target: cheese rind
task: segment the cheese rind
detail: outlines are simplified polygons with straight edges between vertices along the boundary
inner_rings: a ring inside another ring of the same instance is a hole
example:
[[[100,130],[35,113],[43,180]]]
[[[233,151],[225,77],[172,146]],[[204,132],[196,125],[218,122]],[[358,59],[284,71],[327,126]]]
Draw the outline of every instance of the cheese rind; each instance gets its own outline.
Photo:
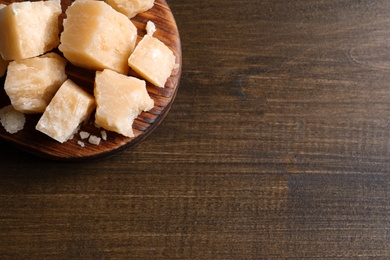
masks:
[[[96,100],[96,104],[95,123],[107,130],[116,132],[128,137],[134,137],[134,135],[132,127],[134,119],[143,111],[148,111],[154,107],[154,101],[150,97],[146,89],[146,84],[144,80],[141,80],[134,77],[122,75],[110,70],[105,70],[101,72],[96,72],[95,85],[94,92]]]
[[[37,130],[47,135],[61,143],[66,141],[74,134],[81,122],[82,122],[88,119],[95,107],[94,97],[86,92],[72,81],[68,78],[61,86],[53,98],[38,122],[36,126]]]
[[[61,33],[59,49],[70,62],[74,65],[93,70],[102,70],[108,68],[123,74],[127,74],[128,70],[127,60],[135,46],[137,35],[137,30],[134,24],[124,15],[116,11],[103,1],[85,0],[76,0],[66,11],[67,18],[63,21],[64,31]]]
[[[103,0],[111,6],[116,10],[122,13],[128,17],[129,18],[131,18],[135,16],[139,13],[144,12],[152,8],[154,4],[154,0]]]
[[[140,41],[131,55],[128,60],[128,65],[135,71],[147,80],[153,84],[159,87],[163,88],[175,65],[175,56],[171,50],[162,42],[156,38],[149,35],[145,35],[141,41]]]
[[[46,107],[62,83],[66,80],[67,76],[65,72],[66,60],[55,53],[51,52],[41,56],[22,60],[12,61],[8,67],[8,71],[4,85],[4,88],[15,109],[26,114],[39,113],[43,113]]]
[[[58,46],[59,42],[59,31],[58,18],[62,11],[60,1],[58,0],[48,0],[50,1],[28,2],[14,2],[5,7],[0,9],[0,53],[4,60],[13,60],[31,58],[42,54]]]

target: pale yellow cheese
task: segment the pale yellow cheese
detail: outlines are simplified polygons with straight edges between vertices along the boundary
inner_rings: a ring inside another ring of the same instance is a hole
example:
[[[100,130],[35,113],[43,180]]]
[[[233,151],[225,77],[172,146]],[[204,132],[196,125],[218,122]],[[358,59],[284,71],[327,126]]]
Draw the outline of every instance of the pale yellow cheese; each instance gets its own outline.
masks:
[[[135,16],[139,13],[144,12],[152,8],[154,4],[154,0],[103,0],[106,2],[113,7],[113,8],[127,16],[129,18],[131,18]]]
[[[69,79],[68,79],[61,86],[53,98],[38,122],[36,126],[37,130],[47,135],[61,143],[66,141],[77,131],[79,124],[89,118],[95,107],[94,97],[86,92]]]
[[[25,113],[43,113],[55,93],[68,76],[65,73],[66,60],[54,52],[52,52],[41,56],[22,60],[13,61],[9,63],[6,79],[4,84],[4,88],[11,101],[12,104],[16,110]]]
[[[146,89],[146,82],[137,78],[120,74],[110,70],[104,70],[104,71],[96,73],[94,93],[95,94],[97,109],[96,107],[95,122],[96,124],[108,130],[116,132],[128,137],[134,137],[134,135],[132,127],[134,119],[143,111],[148,111],[154,107],[154,101],[150,97]]]
[[[120,73],[127,74],[128,70],[127,60],[135,46],[137,35],[137,30],[134,24],[124,15],[116,11],[103,1],[85,0],[76,0],[66,11],[67,18],[64,21],[64,31],[61,33],[59,49],[70,62],[77,66],[93,70],[102,70],[106,68],[111,69]]]
[[[13,60],[31,58],[42,54],[58,46],[59,42],[59,35],[58,18],[61,11],[60,0],[45,1],[33,2],[28,1],[24,2],[15,2],[5,7],[0,9],[0,53],[4,60]]]
[[[128,60],[128,65],[135,71],[147,80],[153,84],[159,87],[163,88],[175,65],[175,56],[171,50],[162,42],[156,38],[149,35],[145,35],[141,41],[140,41],[131,55]]]

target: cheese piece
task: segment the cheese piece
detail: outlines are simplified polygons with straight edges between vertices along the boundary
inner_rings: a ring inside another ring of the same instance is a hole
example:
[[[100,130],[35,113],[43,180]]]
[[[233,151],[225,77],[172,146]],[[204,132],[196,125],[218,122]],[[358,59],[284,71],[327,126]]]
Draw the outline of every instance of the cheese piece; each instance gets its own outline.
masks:
[[[156,28],[155,24],[151,21],[149,20],[146,25],[146,29],[147,35],[152,36],[153,36],[154,32],[155,34]]]
[[[116,10],[122,13],[128,17],[129,18],[131,18],[135,16],[139,13],[144,12],[152,8],[154,4],[154,0],[103,0],[110,5]]]
[[[172,51],[162,42],[156,38],[149,35],[145,35],[141,41],[139,42],[134,51],[131,55],[128,60],[128,65],[135,71],[147,80],[153,84],[159,87],[163,88],[175,65],[175,57]]]
[[[0,52],[4,60],[13,60],[31,58],[42,54],[58,46],[59,42],[59,31],[58,18],[62,11],[59,0],[50,0],[50,1],[28,2],[14,2],[5,7],[0,9]]]
[[[23,60],[13,61],[9,63],[8,71],[4,85],[5,90],[10,99],[12,104],[16,110],[27,114],[38,113],[43,113],[46,107],[62,83],[66,80],[67,76],[65,72],[66,60],[55,53],[51,52],[41,56]]]
[[[95,107],[94,98],[69,79],[68,78],[62,85],[55,95],[38,122],[36,126],[36,129],[56,140],[61,143],[67,141],[78,130],[78,126],[89,117]]]
[[[95,85],[94,91],[97,107],[95,117],[95,123],[107,130],[116,132],[128,137],[135,137],[132,128],[134,119],[143,111],[148,111],[154,107],[154,101],[150,98],[146,88],[146,82],[137,78],[120,74],[110,70],[105,70],[101,72],[96,72]]]
[[[63,21],[64,29],[60,38],[61,42],[59,48],[70,62],[77,66],[93,70],[101,70],[108,68],[123,74],[127,74],[128,70],[127,60],[135,46],[137,35],[137,30],[134,24],[124,15],[116,11],[103,1],[85,0],[77,0],[66,10],[67,19]]]
[[[14,109],[12,105],[8,105],[0,109],[0,121],[4,128],[7,132],[12,134],[16,133],[24,128],[25,120],[26,122],[25,116],[24,114]]]

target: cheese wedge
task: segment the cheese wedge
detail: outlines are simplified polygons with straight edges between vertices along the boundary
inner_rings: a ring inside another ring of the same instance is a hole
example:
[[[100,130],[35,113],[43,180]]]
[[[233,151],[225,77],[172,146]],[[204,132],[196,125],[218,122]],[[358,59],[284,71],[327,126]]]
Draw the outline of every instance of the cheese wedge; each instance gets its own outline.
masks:
[[[31,58],[42,54],[58,46],[59,42],[59,31],[58,18],[62,11],[61,8],[60,0],[48,0],[50,1],[29,2],[31,1],[21,2],[16,2],[12,3],[7,6],[0,9],[0,53],[4,60],[13,60]]]
[[[81,122],[82,122],[89,118],[95,107],[94,98],[69,79],[62,84],[62,85],[53,98],[38,122],[36,126],[37,130],[47,135],[61,143],[67,141],[77,130]]]
[[[107,69],[101,72],[96,72],[95,85],[94,92],[96,100],[96,106],[95,123],[107,130],[116,132],[128,137],[134,137],[134,135],[132,127],[134,119],[143,111],[148,111],[154,107],[154,101],[150,98],[146,88],[146,82],[137,78],[116,73],[116,72]]]
[[[147,80],[153,84],[159,87],[164,87],[166,82],[168,78],[171,74],[172,70],[175,66],[175,56],[171,50],[162,42],[156,38],[149,35],[145,35],[141,41],[140,41],[131,55],[128,60],[128,65],[135,71]]]
[[[63,21],[64,29],[61,35],[59,48],[67,59],[74,65],[93,70],[102,70],[106,68],[111,69],[120,73],[127,74],[128,70],[127,60],[135,46],[137,35],[137,30],[134,24],[124,15],[116,11],[103,1],[85,0],[76,0],[66,11],[67,18]]]
[[[144,12],[152,8],[154,4],[154,0],[103,0],[111,6],[116,10],[122,13],[128,17],[129,18],[131,18],[135,16],[139,13]]]
[[[29,114],[36,113],[43,113],[45,109],[60,86],[66,80],[67,76],[65,72],[66,60],[55,53],[51,52],[41,56],[22,60],[12,61],[8,67],[8,71],[4,85],[4,88],[15,109],[23,113]]]

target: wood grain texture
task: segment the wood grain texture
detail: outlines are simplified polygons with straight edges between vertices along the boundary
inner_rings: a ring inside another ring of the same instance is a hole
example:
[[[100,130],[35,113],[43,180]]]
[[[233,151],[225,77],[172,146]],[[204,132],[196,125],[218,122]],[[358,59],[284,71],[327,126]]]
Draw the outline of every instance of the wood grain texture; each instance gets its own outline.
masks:
[[[169,113],[160,126],[142,143],[113,157],[82,163],[48,161],[23,152],[4,141],[0,141],[0,258],[61,259],[390,259],[390,253],[390,101],[390,53],[390,1],[314,0],[241,0],[212,0],[208,1],[168,0],[179,29],[183,53],[183,70],[178,93]]]
[[[0,127],[0,137],[14,144],[25,151],[47,158],[58,160],[76,161],[101,158],[106,156],[110,156],[116,153],[133,146],[144,139],[158,126],[169,111],[177,92],[181,73],[181,44],[178,30],[172,13],[167,4],[164,0],[156,0],[153,8],[132,18],[132,21],[138,29],[138,41],[146,34],[145,25],[150,20],[155,23],[157,30],[154,36],[167,45],[173,52],[176,58],[176,63],[180,66],[173,70],[171,75],[167,81],[164,88],[159,88],[147,82],[147,90],[149,94],[154,101],[154,108],[147,112],[143,112],[134,122],[133,129],[135,137],[131,138],[109,131],[107,141],[102,142],[98,145],[89,144],[88,141],[83,140],[76,134],[74,138],[62,144],[35,130],[35,127],[41,115],[26,115],[26,123],[24,129],[16,134],[8,134],[3,127]],[[66,73],[70,79],[90,93],[93,94],[95,71],[87,70],[77,67],[68,62],[66,69]],[[101,136],[101,129],[97,129],[94,125],[94,117],[92,115],[89,121],[81,127],[80,131],[86,131],[96,136]],[[3,87],[0,88],[0,108],[10,104],[10,100],[5,92]],[[61,1],[64,12],[73,1]],[[129,68],[129,75],[142,78]],[[65,16],[65,13],[60,16],[60,27]],[[82,141],[85,145],[84,149],[79,146],[78,141]],[[4,76],[0,82],[4,87]],[[6,4],[14,1],[2,1]],[[54,51],[62,55],[56,48]]]

